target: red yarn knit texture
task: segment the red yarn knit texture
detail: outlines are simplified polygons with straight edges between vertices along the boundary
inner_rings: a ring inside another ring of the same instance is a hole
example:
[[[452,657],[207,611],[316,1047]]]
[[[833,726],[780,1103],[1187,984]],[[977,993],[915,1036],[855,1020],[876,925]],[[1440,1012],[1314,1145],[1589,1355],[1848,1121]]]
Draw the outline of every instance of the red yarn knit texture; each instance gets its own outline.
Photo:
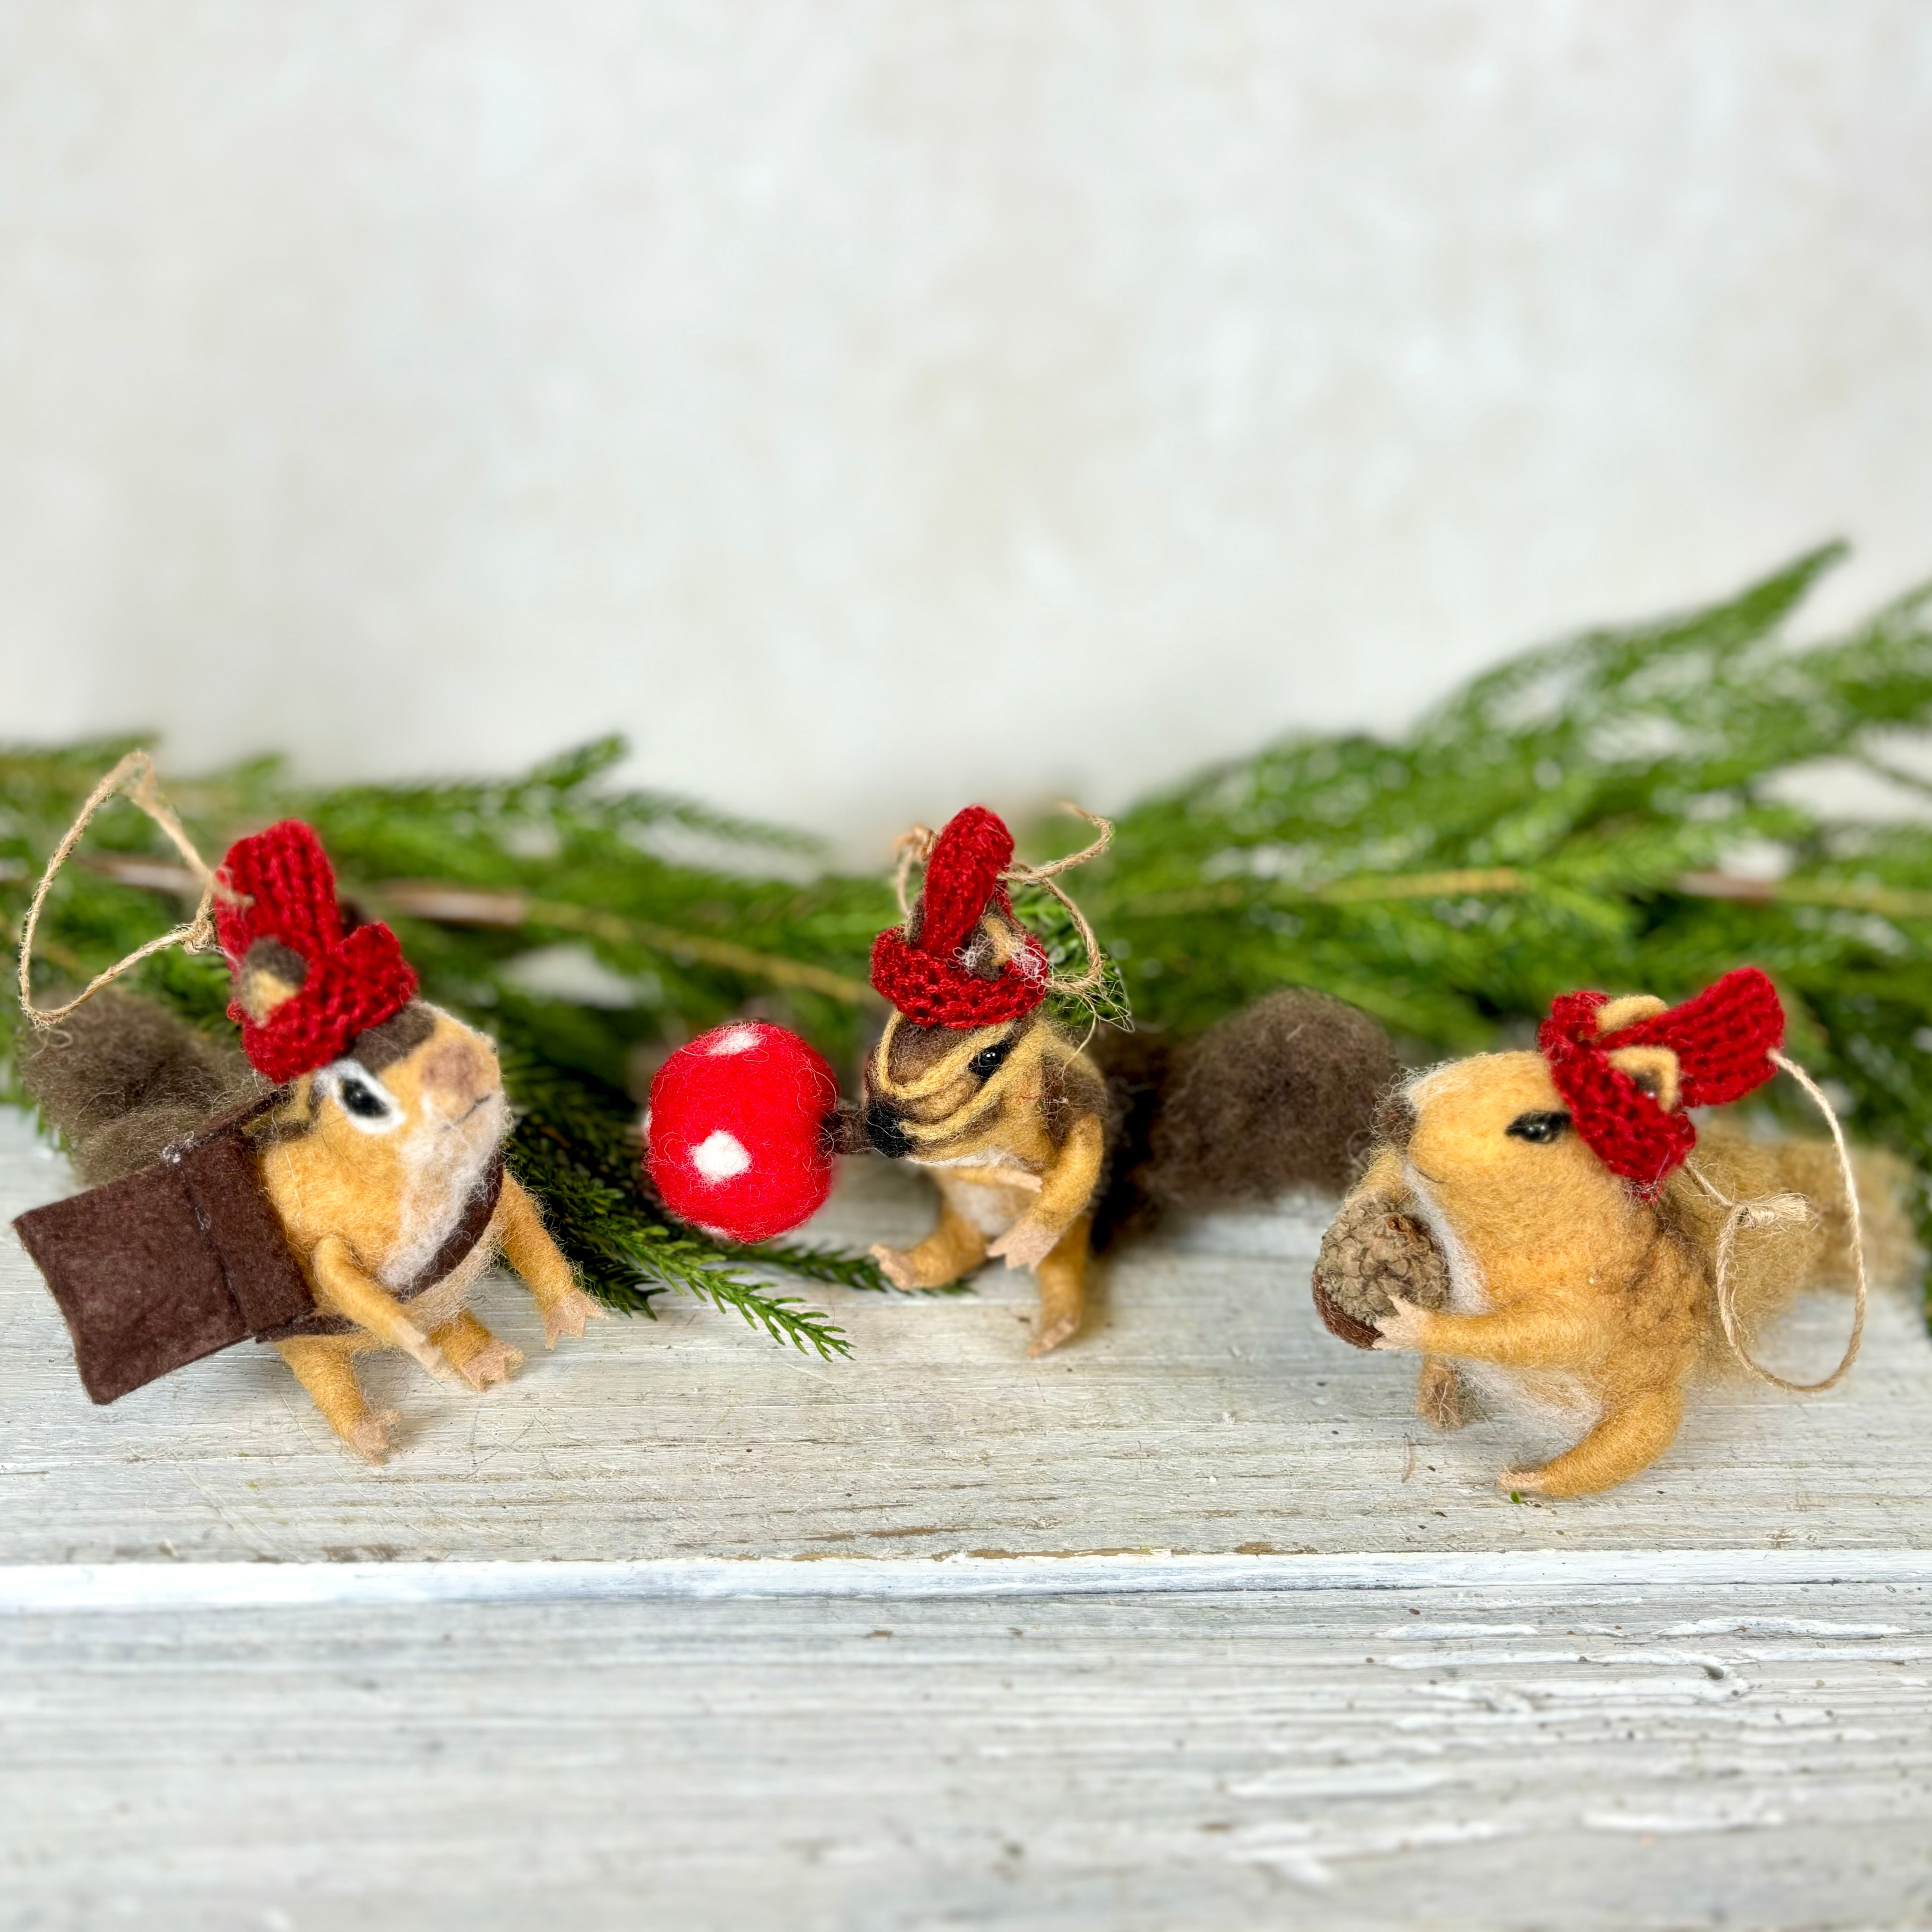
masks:
[[[1595,991],[1559,996],[1539,1032],[1538,1043],[1580,1134],[1607,1167],[1649,1193],[1688,1156],[1696,1142],[1694,1127],[1685,1109],[1739,1100],[1771,1078],[1775,1070],[1768,1056],[1784,1038],[1784,1015],[1774,987],[1762,970],[1737,969],[1677,1007],[1599,1036],[1595,1017],[1609,996]],[[1677,1055],[1680,1072],[1680,1110],[1668,1113],[1607,1058],[1618,1048],[1646,1046],[1666,1046]]]
[[[262,938],[274,940],[302,956],[308,968],[301,988],[259,1024],[248,1017],[237,1000],[228,1010],[242,1028],[243,1048],[256,1070],[273,1082],[289,1082],[340,1058],[356,1036],[392,1017],[415,997],[419,983],[391,928],[380,923],[364,924],[344,934],[332,866],[314,831],[292,819],[236,842],[230,850],[218,876],[243,902],[215,902],[215,916],[220,943],[238,976],[249,947]]]
[[[970,971],[958,956],[989,908],[1012,918],[1012,904],[1000,876],[1012,860],[1014,840],[1003,820],[984,806],[972,806],[957,814],[940,832],[928,861],[921,896],[910,924],[916,938],[898,927],[879,934],[872,953],[872,983],[903,1016],[921,1024],[965,1029],[998,1023],[1030,1012],[1045,998],[1049,966],[1044,950],[1029,935],[1022,941],[1026,967],[1009,959],[990,980]]]
[[[652,1182],[672,1213],[708,1232],[740,1243],[764,1240],[795,1228],[824,1203],[832,1185],[835,1162],[826,1123],[838,1105],[836,1082],[827,1062],[800,1036],[770,1023],[737,1021],[702,1035],[670,1056],[652,1081],[646,1124],[646,1165]]]

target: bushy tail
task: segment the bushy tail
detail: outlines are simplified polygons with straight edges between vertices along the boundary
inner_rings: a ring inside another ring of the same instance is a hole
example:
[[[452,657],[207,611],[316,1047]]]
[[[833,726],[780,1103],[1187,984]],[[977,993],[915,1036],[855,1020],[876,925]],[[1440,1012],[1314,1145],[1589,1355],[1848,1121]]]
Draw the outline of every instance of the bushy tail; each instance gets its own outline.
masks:
[[[1386,1034],[1370,1016],[1336,999],[1306,989],[1290,989],[1262,998],[1193,1040],[1170,1046],[1139,1036],[1112,1036],[1097,1055],[1108,1077],[1114,1112],[1114,1156],[1096,1222],[1096,1240],[1145,1228],[1165,1207],[1200,1210],[1267,1200],[1299,1187],[1340,1195],[1352,1184],[1370,1147],[1375,1105],[1399,1070]]]
[[[16,1056],[20,1078],[44,1118],[67,1141],[80,1179],[92,1186],[119,1178],[157,1160],[163,1149],[264,1088],[239,1053],[200,1034],[169,1010],[134,994],[106,991],[43,1034],[21,1035]]]
[[[1691,1162],[1722,1193],[1740,1202],[1790,1192],[1804,1196],[1814,1211],[1810,1225],[1801,1228],[1784,1223],[1738,1233],[1731,1264],[1739,1326],[1748,1340],[1761,1334],[1801,1291],[1820,1288],[1850,1292],[1854,1284],[1847,1210],[1838,1156],[1828,1141],[1790,1138],[1755,1141],[1718,1123],[1705,1126]],[[1924,1264],[1906,1204],[1916,1178],[1906,1162],[1883,1150],[1856,1149],[1852,1154],[1868,1280],[1874,1292],[1906,1287],[1917,1282]],[[1669,1184],[1671,1208],[1694,1230],[1700,1252],[1711,1256],[1728,1210],[1699,1187],[1690,1175],[1680,1173]]]

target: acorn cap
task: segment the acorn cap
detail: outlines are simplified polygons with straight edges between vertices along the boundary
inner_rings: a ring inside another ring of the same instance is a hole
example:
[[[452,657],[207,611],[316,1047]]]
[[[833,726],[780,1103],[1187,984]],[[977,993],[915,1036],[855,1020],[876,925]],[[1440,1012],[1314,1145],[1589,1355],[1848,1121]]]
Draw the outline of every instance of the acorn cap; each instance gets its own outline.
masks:
[[[1312,1283],[1316,1306],[1329,1331],[1358,1348],[1372,1348],[1378,1336],[1378,1323],[1390,1312],[1392,1295],[1431,1310],[1447,1307],[1450,1297],[1449,1273],[1442,1252],[1424,1226],[1383,1199],[1368,1196],[1345,1202],[1323,1239]]]

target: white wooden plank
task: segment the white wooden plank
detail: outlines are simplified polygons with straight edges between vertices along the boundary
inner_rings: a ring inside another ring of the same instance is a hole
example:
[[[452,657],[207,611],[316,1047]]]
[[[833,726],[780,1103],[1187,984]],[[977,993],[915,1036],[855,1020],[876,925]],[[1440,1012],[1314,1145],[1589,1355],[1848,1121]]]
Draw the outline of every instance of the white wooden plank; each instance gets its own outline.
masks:
[[[272,1610],[478,1603],[808,1599],[909,1601],[1459,1589],[1522,1592],[1567,1588],[1787,1588],[1820,1586],[1932,1586],[1932,1551],[1745,1550],[1706,1551],[1605,1550],[1226,1556],[1120,1555],[1024,1558],[685,1559],[579,1562],[540,1559],[352,1563],[34,1564],[0,1566],[0,1614],[136,1614],[206,1610]]]
[[[1916,1312],[1892,1298],[1874,1308],[1864,1358],[1844,1388],[1806,1402],[1736,1383],[1706,1391],[1672,1454],[1640,1480],[1604,1498],[1513,1506],[1492,1485],[1513,1445],[1497,1424],[1435,1437],[1410,1414],[1413,1365],[1343,1348],[1319,1329],[1306,1288],[1320,1216],[1291,1212],[1217,1219],[1124,1258],[1111,1269],[1094,1333],[1037,1364],[1024,1358],[1030,1286],[992,1270],[971,1298],[896,1299],[816,1290],[854,1339],[851,1361],[802,1360],[712,1311],[673,1306],[660,1322],[613,1320],[547,1356],[524,1298],[506,1282],[487,1289],[485,1312],[532,1358],[518,1380],[480,1397],[430,1382],[400,1358],[376,1364],[371,1378],[408,1417],[402,1454],[374,1472],[346,1458],[276,1358],[251,1346],[234,1350],[101,1410],[81,1394],[58,1312],[16,1243],[0,1240],[0,1562],[728,1558],[1156,1550],[1205,1553],[1564,1549],[1914,1549],[1932,1545],[1932,1352]],[[828,1236],[908,1238],[931,1211],[916,1177],[859,1162],[819,1226]],[[0,1111],[0,1204],[9,1215],[71,1184],[16,1116]],[[1842,1303],[1808,1309],[1791,1352],[1828,1360],[1843,1328]]]
[[[502,1604],[0,1619],[0,1924],[14,1928],[600,1927],[1883,1927],[1924,1924],[1932,1908],[1932,1592],[1924,1586],[1450,1590],[999,1601]]]

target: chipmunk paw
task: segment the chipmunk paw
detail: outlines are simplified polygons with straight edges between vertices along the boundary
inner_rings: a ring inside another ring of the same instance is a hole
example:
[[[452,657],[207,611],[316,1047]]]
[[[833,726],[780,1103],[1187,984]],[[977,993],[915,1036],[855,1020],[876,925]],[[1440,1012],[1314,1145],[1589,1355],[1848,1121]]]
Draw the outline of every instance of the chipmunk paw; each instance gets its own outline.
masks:
[[[1378,1338],[1373,1346],[1381,1351],[1415,1351],[1423,1348],[1429,1320],[1428,1312],[1398,1297],[1391,1297],[1391,1310],[1376,1323]]]
[[[908,1252],[880,1244],[872,1246],[868,1252],[888,1280],[902,1290],[913,1291],[921,1286],[912,1258]]]
[[[607,1318],[608,1310],[574,1287],[543,1309],[546,1347],[553,1348],[562,1336],[582,1338],[588,1320]]]
[[[367,1413],[350,1427],[344,1438],[347,1446],[361,1459],[374,1466],[386,1462],[389,1449],[388,1431],[400,1423],[400,1412],[393,1409]]]
[[[1521,1495],[1540,1495],[1545,1492],[1544,1472],[1540,1468],[1509,1468],[1500,1472],[1496,1480],[1498,1488],[1507,1492],[1514,1492]]]
[[[494,1336],[488,1343],[478,1348],[460,1364],[460,1373],[472,1389],[480,1392],[492,1384],[506,1380],[525,1360],[523,1352]]]
[[[1009,1269],[1034,1268],[1050,1254],[1060,1240],[1062,1231],[1022,1220],[988,1246],[988,1256],[1003,1260]]]
[[[1028,1343],[1028,1355],[1035,1360],[1053,1351],[1076,1333],[1081,1324],[1078,1316],[1065,1313],[1042,1323]]]

